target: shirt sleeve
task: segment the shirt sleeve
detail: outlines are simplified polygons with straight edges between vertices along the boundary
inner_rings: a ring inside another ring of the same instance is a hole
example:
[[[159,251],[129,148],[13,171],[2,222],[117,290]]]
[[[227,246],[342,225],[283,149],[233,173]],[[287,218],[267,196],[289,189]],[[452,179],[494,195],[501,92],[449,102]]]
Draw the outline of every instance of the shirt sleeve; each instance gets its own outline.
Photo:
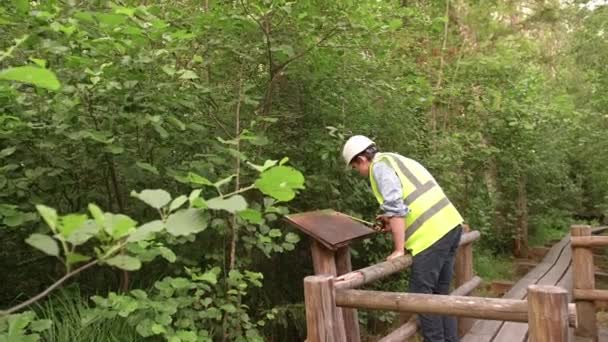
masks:
[[[405,216],[409,213],[409,209],[405,204],[403,200],[403,195],[401,182],[396,173],[385,162],[379,161],[374,165],[372,173],[378,187],[378,191],[382,194],[384,201],[379,207],[384,211],[384,216],[397,216],[401,217]]]

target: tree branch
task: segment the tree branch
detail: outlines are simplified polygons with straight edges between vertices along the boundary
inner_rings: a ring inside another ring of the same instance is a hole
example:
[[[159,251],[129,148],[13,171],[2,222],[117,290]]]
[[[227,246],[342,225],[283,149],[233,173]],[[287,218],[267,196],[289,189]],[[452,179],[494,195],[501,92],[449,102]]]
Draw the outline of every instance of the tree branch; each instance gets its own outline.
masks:
[[[241,160],[240,155],[240,116],[241,104],[243,96],[243,66],[241,63],[239,75],[238,91],[238,95],[235,114],[235,125],[236,149],[237,150],[235,166],[236,171],[235,172],[236,175],[235,180],[235,187],[234,191],[238,191],[240,187],[240,164]],[[230,262],[229,266],[230,270],[234,269],[236,258],[236,243],[238,234],[237,232],[236,215],[233,215],[231,220],[232,232],[232,236],[230,252]]]
[[[270,31],[269,18],[265,17],[265,25],[254,16],[250,12],[242,0],[239,1],[246,15],[256,22],[265,36],[266,44],[266,49],[269,66],[269,78],[272,79],[274,71],[274,62],[272,56],[271,48]],[[272,12],[268,13],[271,14]]]
[[[4,316],[9,315],[26,307],[34,303],[43,298],[70,278],[79,273],[97,264],[98,264],[99,260],[94,260],[68,273],[54,283],[49,287],[42,292],[24,302],[17,305],[4,311],[0,311],[0,317]]]
[[[317,47],[325,41],[334,36],[338,28],[339,27],[334,27],[329,31],[316,43],[312,45],[308,48],[302,51],[279,66],[276,69],[273,73],[272,77],[268,84],[263,103],[262,102],[261,108],[263,109],[262,114],[264,115],[269,113],[270,107],[270,100],[272,96],[272,92],[275,84],[278,77],[287,66],[298,59],[304,56]]]

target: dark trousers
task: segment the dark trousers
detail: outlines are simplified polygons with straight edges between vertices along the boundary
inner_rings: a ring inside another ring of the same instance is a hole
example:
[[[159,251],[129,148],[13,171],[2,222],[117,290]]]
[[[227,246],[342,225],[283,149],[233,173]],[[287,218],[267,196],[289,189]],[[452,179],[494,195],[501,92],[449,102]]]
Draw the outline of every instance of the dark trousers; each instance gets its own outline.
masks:
[[[450,283],[452,278],[455,256],[459,243],[462,232],[460,224],[445,235],[431,246],[413,257],[413,262],[411,267],[410,286],[410,292],[414,293],[435,294],[449,294]],[[419,317],[424,342],[455,342],[459,341],[457,330],[457,323],[456,318],[452,317],[424,314],[420,314]]]

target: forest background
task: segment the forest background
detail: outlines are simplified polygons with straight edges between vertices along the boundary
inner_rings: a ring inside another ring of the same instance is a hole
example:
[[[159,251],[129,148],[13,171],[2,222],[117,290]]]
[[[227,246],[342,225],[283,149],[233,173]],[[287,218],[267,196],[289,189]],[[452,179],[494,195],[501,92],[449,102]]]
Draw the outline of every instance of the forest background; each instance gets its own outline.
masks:
[[[302,278],[313,272],[307,241],[280,220],[287,213],[329,208],[371,219],[378,209],[366,181],[345,170],[339,155],[344,139],[353,134],[369,135],[383,151],[394,151],[418,160],[428,167],[472,227],[484,235],[475,249],[476,272],[487,280],[512,278],[512,257],[525,257],[530,246],[545,244],[564,235],[572,222],[603,223],[608,212],[608,7],[604,1],[512,0],[403,0],[379,1],[187,0],[145,1],[11,0],[0,3],[0,301],[4,316],[0,321],[0,341],[259,341],[304,340]],[[380,236],[354,245],[354,266],[368,265],[386,258],[392,245],[386,237]],[[362,330],[369,335],[380,333],[394,318],[394,314],[361,313]],[[400,275],[374,287],[398,292],[406,288],[407,277]],[[18,306],[58,281],[58,290],[28,306]]]

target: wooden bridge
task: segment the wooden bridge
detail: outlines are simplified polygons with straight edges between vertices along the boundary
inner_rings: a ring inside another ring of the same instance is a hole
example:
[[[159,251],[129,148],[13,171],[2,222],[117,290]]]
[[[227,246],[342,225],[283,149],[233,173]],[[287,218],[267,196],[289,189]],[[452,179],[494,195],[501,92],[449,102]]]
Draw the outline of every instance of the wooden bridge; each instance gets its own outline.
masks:
[[[480,238],[480,232],[466,230],[462,236],[456,260],[453,291],[450,296],[358,290],[357,288],[406,269],[412,262],[411,256],[407,255],[358,270],[352,272],[348,243],[352,240],[370,235],[354,222],[344,225],[344,217],[337,221],[335,215],[309,221],[307,215],[320,215],[316,212],[296,215],[287,219],[312,237],[312,252],[315,275],[306,277],[304,281],[308,342],[350,341],[361,342],[357,309],[396,311],[407,313],[424,313],[457,316],[459,320],[459,332],[463,342],[483,342],[490,341],[513,342],[525,341],[548,342],[577,341],[608,341],[608,333],[597,328],[595,301],[608,301],[608,290],[595,289],[595,272],[592,247],[608,246],[608,236],[596,236],[608,227],[592,229],[588,226],[572,226],[570,234],[554,245],[540,262],[511,288],[502,298],[487,298],[466,296],[481,284],[481,279],[473,274],[473,242]],[[405,324],[378,341],[384,342],[407,341],[416,334],[418,328],[416,317],[412,316]],[[329,219],[323,230],[312,231],[308,225],[325,221]],[[330,241],[337,231],[343,232],[344,240]],[[357,234],[350,230],[349,226],[356,227]]]

